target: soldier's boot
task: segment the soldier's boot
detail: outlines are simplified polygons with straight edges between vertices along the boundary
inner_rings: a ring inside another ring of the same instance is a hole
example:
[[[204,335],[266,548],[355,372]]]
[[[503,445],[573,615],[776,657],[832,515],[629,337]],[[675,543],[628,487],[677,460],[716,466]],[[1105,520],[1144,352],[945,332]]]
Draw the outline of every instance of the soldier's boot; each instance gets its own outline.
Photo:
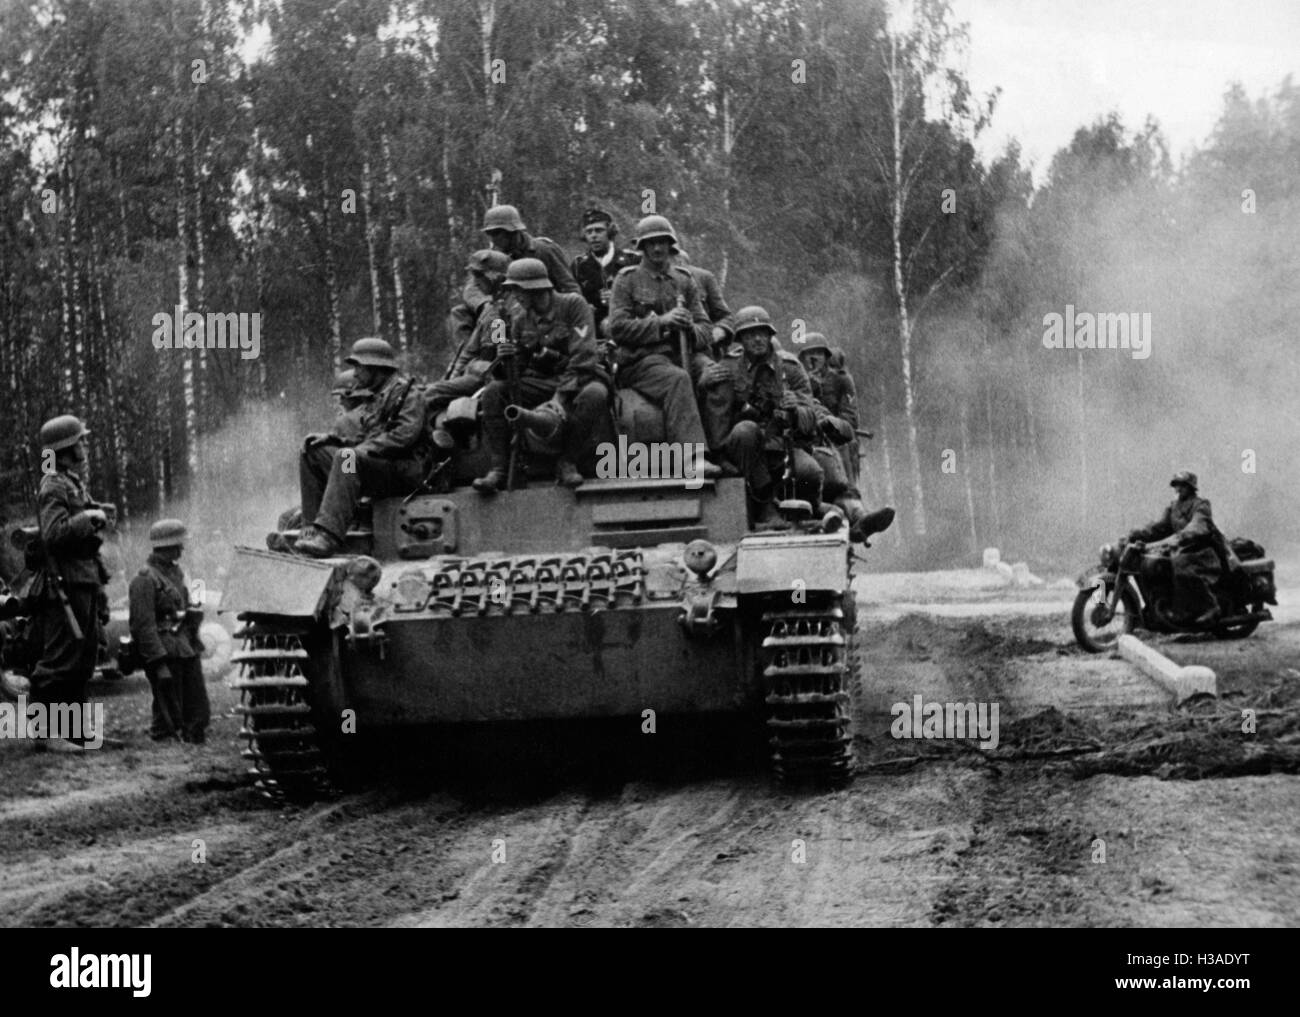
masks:
[[[575,489],[584,483],[584,478],[574,463],[569,459],[562,457],[556,461],[556,473],[557,483],[568,488]]]
[[[294,546],[296,553],[313,558],[323,558],[330,557],[338,553],[343,545],[342,540],[323,528],[311,526],[299,537]]]
[[[482,495],[489,496],[497,494],[507,483],[507,468],[497,465],[493,465],[486,474],[472,481],[472,485],[475,491]]]
[[[843,499],[839,503],[845,512],[850,525],[850,539],[854,542],[866,543],[871,534],[885,531],[892,525],[896,514],[892,507],[887,507],[868,513],[860,501],[853,499]]]

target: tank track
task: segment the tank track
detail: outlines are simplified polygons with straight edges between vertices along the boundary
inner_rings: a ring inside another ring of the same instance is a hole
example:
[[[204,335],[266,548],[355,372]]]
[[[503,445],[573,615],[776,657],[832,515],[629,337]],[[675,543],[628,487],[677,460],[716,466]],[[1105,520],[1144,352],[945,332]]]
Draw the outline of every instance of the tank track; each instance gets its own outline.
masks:
[[[761,645],[772,762],[776,773],[782,781],[805,781],[835,785],[843,784],[852,776],[852,682],[853,678],[852,621],[846,623],[844,611],[837,604],[816,608],[770,611],[761,615],[766,633]]]
[[[243,638],[243,645],[231,657],[241,670],[233,687],[241,691],[241,700],[235,709],[245,718],[239,736],[250,742],[240,755],[254,764],[248,772],[263,795],[278,801],[319,797],[332,790],[325,758],[313,720],[308,695],[309,681],[303,669],[309,657],[303,643],[310,629],[306,624],[249,622],[236,635]]]

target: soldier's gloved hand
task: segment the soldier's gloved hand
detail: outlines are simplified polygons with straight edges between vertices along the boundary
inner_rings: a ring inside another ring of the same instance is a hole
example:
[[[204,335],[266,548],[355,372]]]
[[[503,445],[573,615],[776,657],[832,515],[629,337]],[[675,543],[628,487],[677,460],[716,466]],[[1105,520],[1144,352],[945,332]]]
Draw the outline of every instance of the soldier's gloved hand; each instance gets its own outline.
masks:
[[[305,436],[303,446],[305,451],[323,444],[330,438],[329,434],[325,433],[312,433]]]
[[[731,376],[731,371],[723,364],[715,363],[704,369],[700,377],[700,384],[704,386],[709,387],[726,382]]]
[[[495,347],[497,358],[517,356],[518,351],[518,346],[514,343],[507,340],[496,344]]]
[[[687,327],[692,324],[693,319],[689,311],[683,307],[675,307],[666,313],[658,315],[659,324],[663,327]]]
[[[104,529],[107,525],[107,516],[101,509],[95,508],[85,510],[84,514],[91,522],[93,527],[96,531]]]

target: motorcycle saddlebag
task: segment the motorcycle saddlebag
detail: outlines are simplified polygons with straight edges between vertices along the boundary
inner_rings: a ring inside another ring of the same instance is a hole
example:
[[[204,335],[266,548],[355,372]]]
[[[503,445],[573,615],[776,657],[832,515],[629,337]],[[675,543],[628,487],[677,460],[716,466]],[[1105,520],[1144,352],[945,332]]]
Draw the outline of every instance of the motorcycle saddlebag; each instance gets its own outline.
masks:
[[[1265,549],[1257,543],[1246,538],[1236,537],[1227,542],[1239,560],[1247,561],[1265,558]]]

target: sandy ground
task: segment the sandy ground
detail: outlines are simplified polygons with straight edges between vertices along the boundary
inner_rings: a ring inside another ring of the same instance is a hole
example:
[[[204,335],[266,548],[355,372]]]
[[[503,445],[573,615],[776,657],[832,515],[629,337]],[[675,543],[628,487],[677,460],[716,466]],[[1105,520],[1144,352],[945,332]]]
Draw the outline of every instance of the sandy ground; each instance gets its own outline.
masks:
[[[1068,630],[1068,588],[1008,591],[969,574],[861,577],[856,779],[843,791],[785,792],[728,739],[682,733],[701,753],[674,767],[619,751],[626,735],[604,732],[580,753],[517,768],[501,760],[483,779],[459,769],[434,773],[400,765],[368,789],[305,807],[269,804],[248,786],[236,741],[235,694],[219,681],[210,684],[215,718],[208,746],[157,749],[145,737],[149,690],[140,676],[94,689],[106,701],[109,733],[127,740],[128,748],[75,758],[35,752],[21,741],[0,743],[0,925],[15,926],[730,926],[1295,925],[1300,923],[1300,778],[1286,760],[1300,704],[1300,594],[1285,590],[1280,619],[1244,642],[1158,641],[1163,651],[1183,663],[1207,663],[1220,673],[1220,701],[1178,711],[1123,662],[1079,652]],[[890,736],[891,705],[919,694],[927,700],[999,702],[1002,743],[988,752],[966,743],[903,741]],[[1251,707],[1292,726],[1210,742],[1167,737],[1231,719]],[[1200,780],[1227,754],[1240,775]]]

